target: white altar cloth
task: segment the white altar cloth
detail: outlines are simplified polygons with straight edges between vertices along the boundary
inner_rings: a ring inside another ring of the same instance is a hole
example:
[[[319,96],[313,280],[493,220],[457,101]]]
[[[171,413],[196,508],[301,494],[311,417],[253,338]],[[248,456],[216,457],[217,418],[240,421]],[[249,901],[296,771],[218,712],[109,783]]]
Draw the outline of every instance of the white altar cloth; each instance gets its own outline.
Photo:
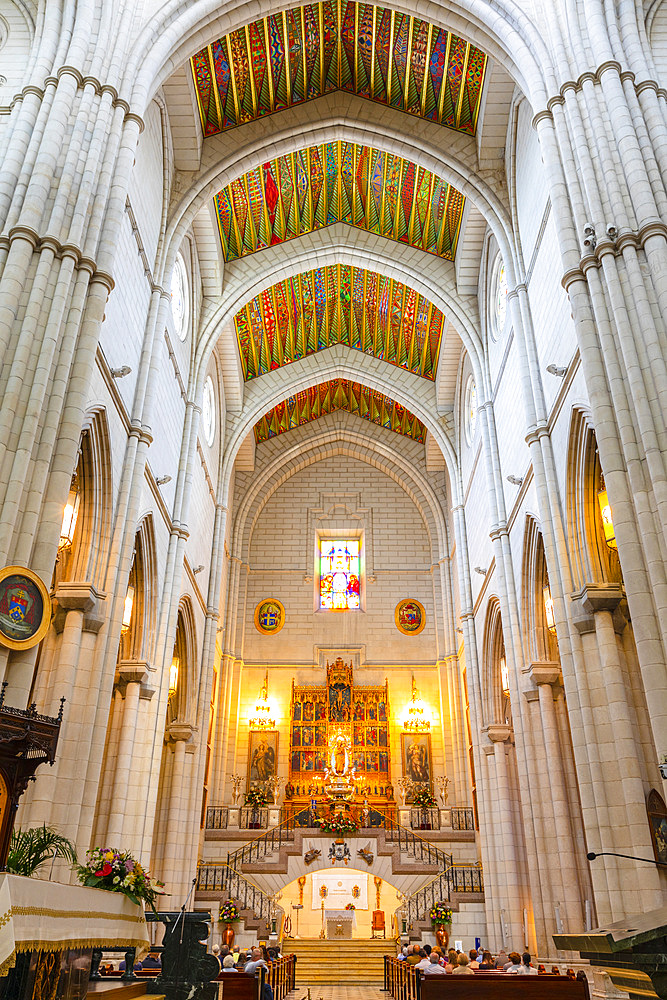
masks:
[[[138,947],[138,954],[148,949],[149,942],[143,909],[133,903],[123,894],[88,887],[68,885],[39,879],[0,874],[0,976],[15,965],[16,952],[35,950],[58,951],[65,948],[91,948],[99,946]]]
[[[337,910],[325,909],[324,913],[327,929],[327,939],[344,938],[351,938],[352,934],[352,929],[356,929],[356,915],[354,910]]]

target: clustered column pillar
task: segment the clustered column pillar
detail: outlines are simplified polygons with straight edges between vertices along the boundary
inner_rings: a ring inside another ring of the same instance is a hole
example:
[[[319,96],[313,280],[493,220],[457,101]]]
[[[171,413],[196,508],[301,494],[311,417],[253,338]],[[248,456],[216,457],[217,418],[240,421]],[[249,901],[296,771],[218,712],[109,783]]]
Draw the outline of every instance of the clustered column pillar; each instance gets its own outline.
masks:
[[[513,947],[519,942],[524,943],[524,933],[522,907],[523,884],[520,877],[517,844],[518,831],[514,821],[515,793],[510,777],[508,753],[512,743],[512,728],[508,725],[492,725],[485,732],[493,745],[495,765],[495,795],[488,794],[489,805],[494,814],[494,827],[498,868],[504,871],[504,879],[498,881],[498,900],[501,910],[503,929],[507,926],[508,937]]]

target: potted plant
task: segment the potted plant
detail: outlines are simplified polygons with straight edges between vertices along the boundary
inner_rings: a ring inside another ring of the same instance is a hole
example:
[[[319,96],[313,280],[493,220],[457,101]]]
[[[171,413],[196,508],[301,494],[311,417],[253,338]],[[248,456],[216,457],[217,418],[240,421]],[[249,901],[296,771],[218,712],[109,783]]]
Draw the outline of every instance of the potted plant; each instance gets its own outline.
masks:
[[[219,917],[219,921],[226,925],[222,933],[222,943],[231,949],[234,941],[235,933],[231,923],[239,920],[241,916],[239,908],[232,899],[228,899],[221,906]]]
[[[248,824],[248,829],[257,829],[261,828],[261,818],[258,810],[267,805],[267,795],[265,789],[259,786],[253,786],[245,792],[245,805],[252,807],[251,818]]]
[[[97,847],[87,853],[86,862],[75,866],[78,879],[83,885],[125,894],[135,904],[147,903],[155,914],[155,903],[159,896],[163,894],[163,883],[153,878],[147,870],[128,852],[121,852],[114,848],[104,849]]]
[[[436,806],[436,801],[427,785],[422,785],[415,790],[413,797],[413,806],[423,811],[420,820],[420,829],[431,829],[431,815],[425,811]]]
[[[8,873],[30,877],[48,861],[60,858],[72,865],[77,863],[75,847],[68,839],[58,834],[55,829],[44,824],[40,827],[25,830],[17,829],[12,832],[6,867]]]
[[[430,909],[429,916],[433,924],[437,943],[440,948],[446,949],[449,941],[449,928],[451,924],[452,916],[452,909],[442,902],[438,902]]]

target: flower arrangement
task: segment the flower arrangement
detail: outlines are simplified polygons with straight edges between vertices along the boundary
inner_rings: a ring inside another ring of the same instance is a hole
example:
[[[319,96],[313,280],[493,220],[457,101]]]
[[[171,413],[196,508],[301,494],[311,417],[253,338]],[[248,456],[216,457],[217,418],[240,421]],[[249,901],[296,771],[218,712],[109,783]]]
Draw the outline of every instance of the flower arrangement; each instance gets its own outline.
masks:
[[[241,916],[240,911],[236,903],[232,899],[228,899],[221,905],[219,917],[220,922],[233,922],[239,920]]]
[[[155,912],[155,903],[158,897],[163,894],[163,883],[153,878],[129,852],[121,852],[112,848],[95,848],[87,853],[85,864],[76,864],[75,869],[79,880],[83,885],[123,893],[134,903],[139,905],[142,900]]]
[[[261,807],[265,806],[267,802],[267,797],[266,792],[262,787],[255,786],[246,791],[245,796],[245,804],[250,806]]]
[[[429,913],[429,917],[434,924],[450,924],[452,919],[452,910],[442,902],[437,902],[431,909]]]
[[[344,816],[328,816],[330,817],[319,818],[315,821],[323,832],[338,835],[344,835],[359,831],[359,825],[355,820],[350,817]]]
[[[436,805],[436,801],[429,789],[427,785],[423,785],[414,792],[413,801],[413,805],[419,808],[431,808]]]
[[[349,903],[345,906],[345,910],[355,911],[353,910],[357,909],[353,903]]]

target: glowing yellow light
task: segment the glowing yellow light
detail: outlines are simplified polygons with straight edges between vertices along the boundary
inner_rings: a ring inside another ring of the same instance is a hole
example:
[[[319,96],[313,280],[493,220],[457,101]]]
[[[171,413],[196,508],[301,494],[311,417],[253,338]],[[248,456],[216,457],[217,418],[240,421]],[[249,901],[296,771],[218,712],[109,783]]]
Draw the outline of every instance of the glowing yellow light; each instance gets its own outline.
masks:
[[[79,493],[76,477],[72,480],[67,502],[64,508],[59,545],[60,549],[69,548],[72,544],[78,515],[79,503]]]
[[[170,697],[176,694],[178,683],[180,660],[178,656],[174,656],[170,667],[169,680],[169,695]]]
[[[509,696],[509,674],[505,654],[500,659],[501,682],[503,693]]]
[[[276,724],[273,716],[271,703],[268,698],[268,669],[254,710],[255,713],[253,717],[249,719],[249,725],[251,729],[267,730],[274,729]]]
[[[408,705],[403,724],[404,731],[421,732],[430,730],[430,722],[427,709],[419,694],[413,674],[412,681],[412,690],[411,703]]]
[[[554,634],[556,631],[554,604],[549,584],[547,583],[543,589],[543,597],[546,621],[548,630]]]
[[[617,545],[615,537],[615,531],[613,523],[611,507],[608,498],[606,488],[603,484],[597,495],[602,521],[605,540],[607,544],[610,548],[617,549]]]
[[[127,632],[130,626],[132,617],[133,605],[135,591],[133,586],[128,586],[124,606],[121,630],[123,633]]]

